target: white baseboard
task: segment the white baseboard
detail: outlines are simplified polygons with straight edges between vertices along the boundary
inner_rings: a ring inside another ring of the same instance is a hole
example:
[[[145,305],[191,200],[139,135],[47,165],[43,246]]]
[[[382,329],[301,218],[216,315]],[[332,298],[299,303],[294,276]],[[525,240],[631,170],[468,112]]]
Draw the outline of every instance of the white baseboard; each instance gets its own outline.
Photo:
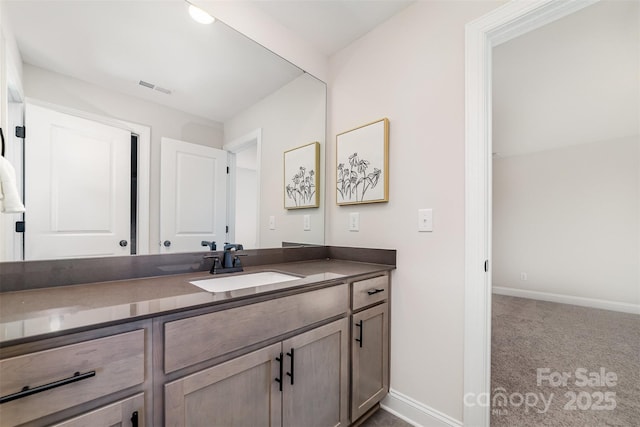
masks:
[[[640,305],[613,301],[573,296],[535,291],[493,286],[492,292],[496,294],[532,299],[561,303],[614,311],[635,314],[640,314]]]
[[[391,388],[388,394],[381,403],[381,407],[385,410],[411,424],[420,427],[463,427],[462,422],[455,419],[415,400]]]

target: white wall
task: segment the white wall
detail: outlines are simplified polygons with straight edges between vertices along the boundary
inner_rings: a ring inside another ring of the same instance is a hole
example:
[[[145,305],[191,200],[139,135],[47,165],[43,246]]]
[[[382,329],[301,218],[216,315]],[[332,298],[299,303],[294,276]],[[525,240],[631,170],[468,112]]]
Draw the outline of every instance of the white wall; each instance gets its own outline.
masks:
[[[439,411],[451,424],[461,420],[463,411],[464,221],[464,25],[502,4],[497,2],[455,1],[429,1],[415,3],[331,58],[329,70],[329,119],[327,151],[327,244],[364,247],[380,247],[397,249],[397,269],[393,275],[391,330],[391,388],[409,398],[424,411]],[[386,116],[390,121],[390,199],[387,204],[335,207],[335,134]],[[434,232],[417,232],[418,208],[433,208]],[[349,212],[360,212],[360,232],[347,232]],[[438,425],[432,417],[426,425]]]
[[[503,158],[495,158],[493,164],[493,286],[633,304],[640,304],[640,252],[638,236],[640,232],[640,136],[635,136]],[[521,280],[521,273],[527,273],[527,281]]]
[[[283,157],[284,151],[316,141],[321,143],[321,160],[320,171],[324,171],[326,96],[325,85],[309,75],[305,74],[238,115],[224,123],[225,141],[230,142],[258,128],[262,128],[261,178],[260,187],[261,196],[260,213],[260,247],[280,247],[283,241],[302,243],[323,244],[325,236],[324,221],[324,178],[320,175],[320,208],[289,210],[284,209]],[[311,231],[303,231],[303,215],[311,215]],[[269,230],[268,223],[269,216],[275,216],[277,230]]]
[[[151,130],[150,225],[150,253],[159,253],[159,247],[160,149],[160,137],[167,137],[194,143],[220,148],[223,141],[223,129],[219,123],[140,99],[105,89],[96,85],[48,71],[41,68],[24,64],[24,80],[25,96],[47,102],[78,110],[149,126]]]
[[[235,220],[235,242],[243,244],[245,249],[253,249],[258,247],[256,240],[257,234],[257,219],[258,199],[257,188],[258,178],[256,169],[251,169],[236,167],[236,191]]]

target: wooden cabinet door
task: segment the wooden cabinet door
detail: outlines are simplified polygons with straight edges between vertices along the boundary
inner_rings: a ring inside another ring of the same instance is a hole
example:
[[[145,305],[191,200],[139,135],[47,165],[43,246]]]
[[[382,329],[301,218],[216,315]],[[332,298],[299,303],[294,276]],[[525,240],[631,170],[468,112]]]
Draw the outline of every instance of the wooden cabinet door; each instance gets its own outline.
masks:
[[[280,375],[280,365],[276,359],[280,357],[282,345],[278,343],[174,381],[165,385],[165,426],[218,427],[281,427],[281,394],[278,383],[274,380]]]
[[[145,425],[144,418],[144,394],[141,393],[129,398],[107,405],[85,414],[55,425],[52,427],[101,427],[126,426],[141,427]]]
[[[352,419],[356,420],[383,398],[388,391],[388,354],[389,350],[388,339],[388,302],[363,311],[352,316],[352,388]]]
[[[283,341],[284,364],[283,427],[332,427],[348,425],[348,319],[344,318]]]

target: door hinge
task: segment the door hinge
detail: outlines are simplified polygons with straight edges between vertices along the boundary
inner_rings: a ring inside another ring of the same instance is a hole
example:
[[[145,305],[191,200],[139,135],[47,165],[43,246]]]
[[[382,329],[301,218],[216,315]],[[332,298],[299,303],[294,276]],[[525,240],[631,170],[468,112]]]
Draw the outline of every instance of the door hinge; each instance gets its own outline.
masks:
[[[15,232],[20,233],[24,233],[25,231],[25,221],[17,221],[15,224]]]
[[[15,136],[19,138],[25,138],[26,132],[26,128],[23,126],[16,126],[15,131]]]
[[[227,226],[229,225],[225,226],[225,230],[227,230],[224,232],[228,233],[229,231],[229,226]]]
[[[487,272],[488,272],[488,267],[489,261],[487,260],[485,260],[484,265],[484,271]]]

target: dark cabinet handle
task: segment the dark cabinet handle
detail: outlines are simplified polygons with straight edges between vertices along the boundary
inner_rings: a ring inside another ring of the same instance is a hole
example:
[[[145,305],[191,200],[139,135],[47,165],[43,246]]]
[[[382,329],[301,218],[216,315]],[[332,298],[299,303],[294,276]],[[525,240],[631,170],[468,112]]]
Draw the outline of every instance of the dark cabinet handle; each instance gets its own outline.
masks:
[[[121,240],[120,242],[119,240],[119,245],[122,247],[126,247],[128,243],[126,240]]]
[[[355,326],[360,328],[359,331],[359,338],[356,338],[355,341],[358,342],[359,342],[359,347],[362,348],[363,344],[363,322],[361,319],[359,322],[355,324]]]
[[[293,385],[294,385],[294,350],[295,349],[291,348],[290,352],[289,352],[285,354],[291,358],[291,367],[290,372],[285,373],[290,377],[290,384]]]
[[[42,392],[76,382],[92,377],[96,375],[96,371],[90,371],[85,373],[75,372],[72,377],[67,378],[43,385],[32,388],[26,386],[19,392],[0,397],[0,404],[6,403],[18,399],[22,398]]]
[[[166,239],[163,243],[164,246],[168,248],[169,247],[171,246],[171,241],[167,240]]]
[[[384,289],[372,289],[367,291],[368,295],[373,295],[382,292],[384,292]]]
[[[138,411],[134,411],[132,414],[130,421],[131,420],[132,427],[138,427]]]
[[[283,391],[283,380],[282,382],[283,374],[283,354],[284,353],[280,352],[280,356],[275,358],[275,360],[279,362],[279,377],[274,380],[279,383],[279,391]]]

